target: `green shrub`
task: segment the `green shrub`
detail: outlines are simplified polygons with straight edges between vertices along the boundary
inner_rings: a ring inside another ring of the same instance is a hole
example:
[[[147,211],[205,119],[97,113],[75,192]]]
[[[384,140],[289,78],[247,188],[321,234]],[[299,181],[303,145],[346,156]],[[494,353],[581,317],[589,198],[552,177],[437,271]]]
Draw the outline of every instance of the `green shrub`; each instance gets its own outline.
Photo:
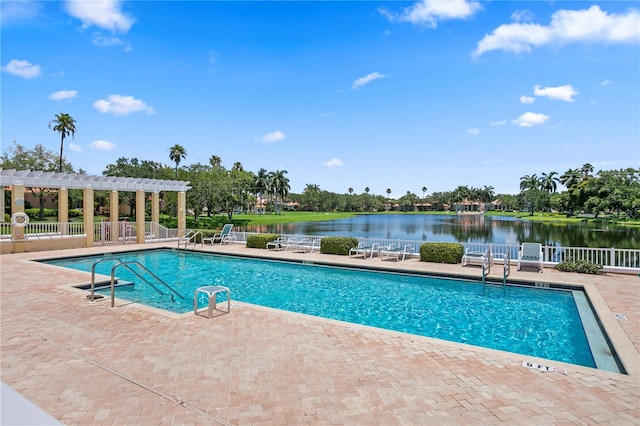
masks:
[[[25,213],[29,216],[30,219],[35,219],[39,218],[40,213],[40,209],[38,208],[28,208],[30,209],[25,209]],[[43,211],[44,217],[56,217],[57,215],[57,211],[58,210],[45,208]]]
[[[80,209],[70,209],[68,213],[68,217],[71,218],[79,217],[83,217],[83,211]]]
[[[454,264],[461,263],[464,252],[464,248],[462,244],[458,243],[425,243],[420,246],[420,260],[426,262]]]
[[[325,237],[321,239],[320,246],[320,252],[324,254],[349,255],[350,248],[357,247],[358,243],[357,238],[351,237],[343,237],[337,236],[335,237]]]
[[[570,260],[561,262],[554,267],[554,269],[564,272],[574,272],[588,274],[601,274],[603,270],[603,265],[593,263],[585,260],[571,261]]]
[[[268,242],[276,240],[280,235],[278,234],[256,234],[252,235],[248,235],[247,238],[246,248],[253,248],[266,249],[266,245]]]

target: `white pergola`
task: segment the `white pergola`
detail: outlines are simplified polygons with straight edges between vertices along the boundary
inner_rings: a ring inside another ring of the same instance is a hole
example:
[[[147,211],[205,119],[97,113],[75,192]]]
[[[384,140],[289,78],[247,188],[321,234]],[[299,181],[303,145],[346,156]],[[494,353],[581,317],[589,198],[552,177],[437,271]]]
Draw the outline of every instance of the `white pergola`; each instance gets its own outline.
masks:
[[[88,175],[11,169],[5,170],[0,168],[0,184],[4,187],[18,184],[27,187],[66,189],[83,189],[88,187],[97,190],[136,191],[141,189],[147,192],[158,192],[163,191],[184,192],[191,188],[186,181],[123,177]]]
[[[157,223],[159,219],[159,191],[178,192],[178,235],[183,236],[186,228],[186,191],[190,189],[188,181],[90,175],[9,169],[0,169],[0,200],[4,212],[4,195],[5,187],[11,187],[11,214],[24,213],[24,197],[25,187],[58,189],[58,222],[68,222],[68,189],[75,189],[83,190],[83,207],[85,227],[89,230],[93,222],[93,215],[94,191],[99,190],[111,191],[110,198],[110,222],[117,223],[118,219],[118,192],[136,192],[136,226],[140,229],[144,229],[145,215],[145,193],[149,191],[152,195],[152,221]],[[87,235],[87,246],[93,246],[93,236]],[[144,232],[138,235],[138,243],[144,243]],[[117,234],[111,236],[117,239]],[[1,220],[4,221],[4,213]]]

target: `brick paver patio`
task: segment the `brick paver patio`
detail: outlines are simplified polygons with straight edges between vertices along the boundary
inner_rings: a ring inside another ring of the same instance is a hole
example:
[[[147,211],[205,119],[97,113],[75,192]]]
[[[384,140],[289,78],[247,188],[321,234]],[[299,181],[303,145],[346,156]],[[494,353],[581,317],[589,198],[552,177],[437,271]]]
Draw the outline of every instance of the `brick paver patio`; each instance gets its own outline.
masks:
[[[156,244],[5,255],[1,256],[1,379],[65,425],[123,424],[241,424],[306,425],[344,424],[355,425],[388,424],[640,424],[640,278],[628,275],[583,276],[545,269],[544,275],[529,271],[511,273],[515,279],[586,284],[592,301],[629,374],[624,375],[428,338],[328,320],[235,302],[231,314],[209,319],[191,314],[177,315],[125,303],[110,311],[107,299],[90,306],[83,291],[71,289],[71,285],[90,282],[90,274],[31,262],[35,259],[161,246]],[[225,246],[204,248],[204,250],[343,263],[354,263],[447,273],[479,275],[479,270],[458,265],[435,265],[412,260],[396,263],[317,254],[285,253]],[[521,362],[528,360],[568,369],[567,375],[524,368]],[[627,320],[616,320],[614,313],[623,313]],[[491,275],[500,276],[502,269],[495,267]]]

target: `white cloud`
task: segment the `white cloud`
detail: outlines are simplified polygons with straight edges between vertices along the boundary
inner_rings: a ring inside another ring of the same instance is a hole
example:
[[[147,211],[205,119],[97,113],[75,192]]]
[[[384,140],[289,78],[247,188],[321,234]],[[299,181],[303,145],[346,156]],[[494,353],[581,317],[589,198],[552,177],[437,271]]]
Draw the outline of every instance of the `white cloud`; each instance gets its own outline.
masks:
[[[533,20],[533,13],[527,10],[519,10],[514,12],[513,12],[511,16],[512,21],[516,22],[531,21]]]
[[[38,17],[42,8],[42,4],[34,1],[0,1],[0,17],[2,22],[2,26],[11,23],[34,19]]]
[[[478,135],[480,133],[480,129],[478,128],[471,128],[466,131],[468,135]]]
[[[154,109],[142,101],[129,96],[124,96],[117,94],[115,95],[110,95],[107,100],[102,99],[97,101],[93,104],[94,108],[103,113],[111,113],[115,115],[127,115],[133,112],[143,111],[150,115],[155,113]]]
[[[382,78],[386,78],[387,76],[378,72],[374,72],[369,74],[354,81],[355,82],[351,85],[353,90],[357,90],[358,88],[367,84],[374,80]]]
[[[559,10],[552,15],[551,22],[548,26],[537,24],[521,23],[503,24],[487,35],[479,42],[474,52],[475,57],[492,50],[502,50],[516,53],[531,52],[532,48],[548,44],[562,44],[576,42],[636,43],[640,42],[640,11],[630,8],[626,13],[618,14],[610,14],[595,5],[588,9],[578,10]]]
[[[538,113],[526,112],[518,117],[518,118],[512,121],[515,124],[521,127],[533,127],[531,126],[542,124],[551,118],[544,114]]]
[[[273,143],[278,142],[283,140],[287,137],[286,136],[282,131],[277,130],[275,131],[267,134],[257,139],[260,141],[267,143]]]
[[[121,2],[118,0],[104,0],[96,1],[74,0],[70,0],[66,2],[66,9],[69,14],[82,21],[82,27],[85,29],[94,26],[114,32],[119,32],[124,33],[128,31],[135,21],[132,18],[124,14],[121,9]]]
[[[50,100],[54,100],[59,101],[57,100],[71,99],[76,97],[78,92],[75,90],[63,90],[52,93],[48,98]]]
[[[103,140],[96,140],[90,144],[90,148],[94,150],[103,151],[109,151],[115,149],[117,146],[113,143]]]
[[[69,151],[74,152],[81,152],[82,150],[82,148],[78,145],[71,143],[67,145],[67,147]]]
[[[335,157],[330,160],[322,164],[329,168],[343,166],[344,164],[342,161]]]
[[[438,22],[453,19],[464,19],[473,15],[482,8],[479,2],[464,0],[422,0],[404,9],[402,13],[396,14],[390,12],[385,9],[380,9],[380,13],[384,15],[389,19],[393,21],[409,22],[414,24],[425,25],[432,28],[437,27]]]
[[[501,120],[491,121],[490,124],[492,126],[502,126],[506,125],[507,121],[508,120],[505,119]]]
[[[105,47],[118,46],[123,45],[123,41],[117,37],[106,37],[98,33],[94,33],[92,37],[92,42],[96,45],[100,47]]]
[[[520,98],[520,102],[526,104],[530,104],[534,102],[535,100],[535,98],[533,97],[531,97],[523,95]]]
[[[34,65],[29,62],[25,60],[12,59],[6,66],[2,67],[2,70],[10,74],[11,74],[28,79],[34,78],[39,76],[41,72],[41,67],[38,65]]]
[[[539,85],[534,86],[534,95],[542,97],[548,97],[554,99],[562,100],[568,102],[572,102],[575,100],[572,98],[580,92],[575,91],[571,85],[567,85],[555,87],[551,87],[543,88]]]
[[[605,86],[613,84],[613,82],[606,79],[604,81],[600,83],[601,86]]]

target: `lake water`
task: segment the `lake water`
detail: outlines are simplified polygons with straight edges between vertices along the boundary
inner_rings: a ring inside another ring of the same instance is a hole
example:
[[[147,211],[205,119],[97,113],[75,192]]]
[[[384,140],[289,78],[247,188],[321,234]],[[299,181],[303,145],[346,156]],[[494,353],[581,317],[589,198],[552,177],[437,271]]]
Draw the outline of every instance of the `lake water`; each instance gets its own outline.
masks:
[[[246,231],[277,233],[331,236],[350,236],[364,238],[394,239],[439,242],[489,243],[518,245],[526,241],[540,242],[546,245],[569,247],[599,247],[636,248],[640,247],[640,228],[588,223],[568,224],[522,220],[512,217],[476,215],[457,215],[376,214],[372,215],[359,215],[351,218],[316,222],[306,222],[244,227]]]

